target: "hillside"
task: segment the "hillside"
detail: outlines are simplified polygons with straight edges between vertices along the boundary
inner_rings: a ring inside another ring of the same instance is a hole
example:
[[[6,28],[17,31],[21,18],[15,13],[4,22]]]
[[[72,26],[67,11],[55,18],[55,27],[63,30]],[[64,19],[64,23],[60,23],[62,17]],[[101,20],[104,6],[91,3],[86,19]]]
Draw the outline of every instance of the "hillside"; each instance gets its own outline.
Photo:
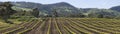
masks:
[[[120,6],[115,6],[113,7],[109,8],[112,10],[114,10],[120,12]]]
[[[45,13],[46,14],[51,15],[51,13],[55,7],[56,10],[61,10],[59,11],[58,12],[58,13],[60,16],[67,16],[66,13],[69,14],[67,13],[72,14],[78,14],[79,13],[78,9],[71,5],[65,2],[63,2],[52,4],[42,4],[29,2],[12,2],[12,4],[13,4],[17,7],[26,8],[33,9],[34,8],[38,8],[39,9],[41,13]],[[61,14],[62,14],[63,15],[61,15]]]
[[[105,9],[91,8],[80,8],[80,9],[71,5],[71,4],[65,2],[61,2],[52,4],[44,4],[29,2],[12,2],[13,5],[16,5],[12,8],[16,10],[22,10],[20,9],[30,11],[35,8],[38,8],[40,12],[39,16],[52,15],[52,13],[53,11],[57,11],[58,16],[62,16],[66,17],[64,16],[71,17],[72,16],[77,17],[81,17],[79,16],[83,15],[87,17],[90,15],[87,15],[92,13],[90,12],[94,12],[95,14],[91,16],[96,17],[97,16],[98,18],[99,15],[103,15],[111,17],[116,17],[117,16],[118,17],[120,12],[119,11],[120,7],[119,9],[119,6],[110,8],[111,9]],[[105,14],[100,14],[103,13]],[[56,10],[54,10],[54,9],[55,9]],[[112,11],[112,12],[111,13],[111,11]],[[113,15],[113,13],[114,13],[114,14]],[[97,14],[97,15],[96,16],[96,14]],[[106,14],[108,15],[105,15]]]

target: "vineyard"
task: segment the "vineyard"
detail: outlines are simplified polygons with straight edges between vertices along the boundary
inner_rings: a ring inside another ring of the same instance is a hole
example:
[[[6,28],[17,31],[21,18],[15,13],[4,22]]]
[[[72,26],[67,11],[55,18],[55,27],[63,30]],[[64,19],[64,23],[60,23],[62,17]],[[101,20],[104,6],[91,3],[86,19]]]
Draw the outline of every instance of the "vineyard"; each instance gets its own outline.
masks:
[[[19,24],[15,26],[8,27],[6,26],[7,27],[3,26],[5,27],[0,27],[0,28],[4,28],[1,30],[0,29],[0,34],[120,34],[120,20],[113,19],[109,19],[97,18],[52,18],[48,17],[50,18],[45,18],[35,19],[31,19],[27,20],[26,19],[27,23],[23,23],[25,22]]]

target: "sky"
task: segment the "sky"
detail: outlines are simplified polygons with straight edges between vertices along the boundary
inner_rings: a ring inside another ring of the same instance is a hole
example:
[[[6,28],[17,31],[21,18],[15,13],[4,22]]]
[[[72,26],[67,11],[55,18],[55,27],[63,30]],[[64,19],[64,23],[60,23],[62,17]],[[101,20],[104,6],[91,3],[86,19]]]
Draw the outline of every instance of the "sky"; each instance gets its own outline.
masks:
[[[66,2],[78,8],[97,8],[104,9],[102,8],[106,9],[110,8],[114,6],[119,6],[120,4],[120,0],[0,0],[1,1],[3,2],[8,1],[19,2],[19,1],[32,2],[44,4],[50,4],[62,2]]]

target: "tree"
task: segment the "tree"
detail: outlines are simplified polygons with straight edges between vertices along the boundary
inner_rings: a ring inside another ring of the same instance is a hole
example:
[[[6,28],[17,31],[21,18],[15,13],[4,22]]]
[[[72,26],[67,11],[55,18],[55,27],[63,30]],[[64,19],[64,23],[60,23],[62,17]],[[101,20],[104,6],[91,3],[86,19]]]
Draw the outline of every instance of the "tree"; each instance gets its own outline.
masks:
[[[38,18],[39,16],[39,12],[38,8],[34,8],[32,14],[34,16]]]
[[[13,14],[17,12],[10,7],[14,6],[9,2],[5,2],[1,4],[0,5],[0,16],[4,21],[8,23],[13,24],[12,22],[8,21],[8,17],[9,18],[11,17],[9,16]]]
[[[99,18],[103,18],[105,17],[101,14],[98,14],[97,17]]]
[[[58,17],[57,9],[53,8],[52,11],[52,17]]]

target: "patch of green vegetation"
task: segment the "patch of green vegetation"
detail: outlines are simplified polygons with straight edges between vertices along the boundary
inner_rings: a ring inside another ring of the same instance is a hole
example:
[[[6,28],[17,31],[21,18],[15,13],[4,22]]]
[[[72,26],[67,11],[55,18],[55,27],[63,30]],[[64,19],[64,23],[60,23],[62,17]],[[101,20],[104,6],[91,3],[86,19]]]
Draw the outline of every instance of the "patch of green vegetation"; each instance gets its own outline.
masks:
[[[31,9],[25,8],[24,8],[13,6],[12,9],[19,11],[24,10],[29,11],[33,11]]]

